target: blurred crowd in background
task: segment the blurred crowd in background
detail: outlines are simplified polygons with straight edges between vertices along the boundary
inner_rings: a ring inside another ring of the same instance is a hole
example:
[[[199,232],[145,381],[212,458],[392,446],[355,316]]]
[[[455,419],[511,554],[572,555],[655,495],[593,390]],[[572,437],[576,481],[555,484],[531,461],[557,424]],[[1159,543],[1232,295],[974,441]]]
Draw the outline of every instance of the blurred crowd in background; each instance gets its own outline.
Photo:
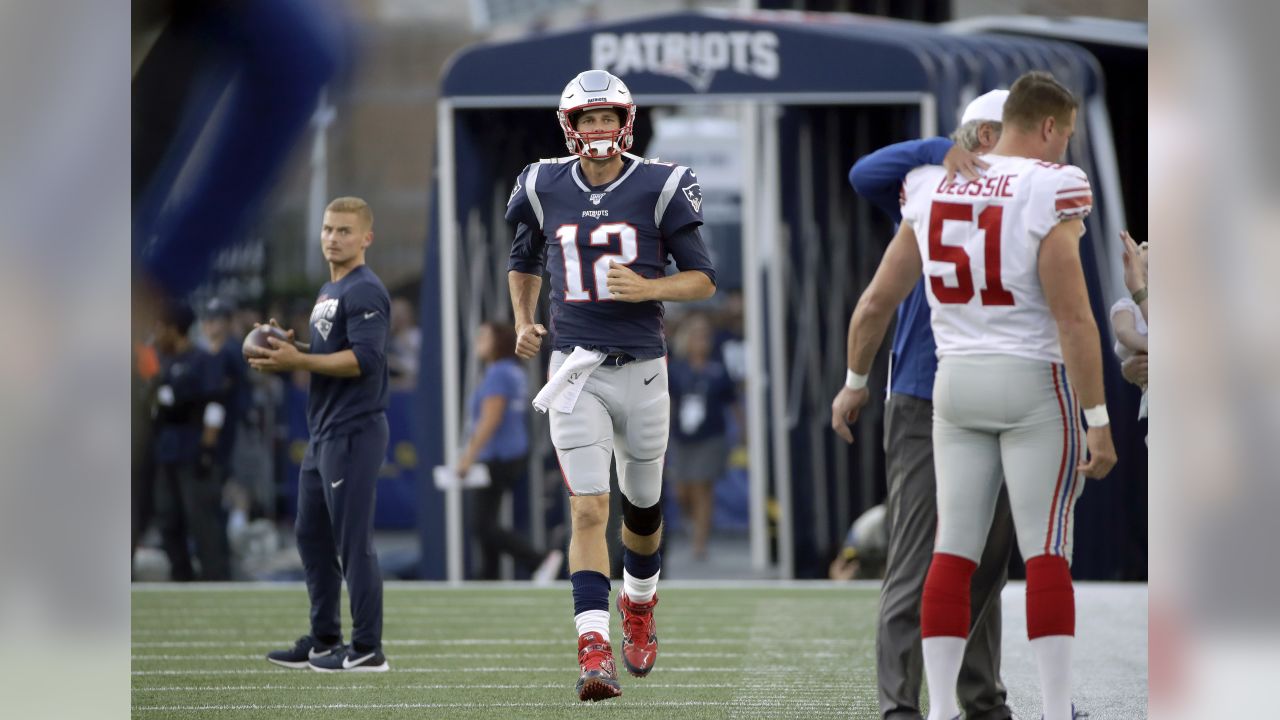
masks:
[[[242,354],[242,341],[255,325],[274,318],[306,342],[311,303],[303,297],[270,302],[266,312],[212,296],[201,303],[169,305],[133,353],[132,556],[135,579],[174,581],[289,578],[300,572],[292,546],[298,463],[306,440],[305,422],[296,422],[304,411],[308,374],[276,375],[251,371]],[[745,369],[741,292],[734,291],[710,303],[668,316],[667,333],[671,343],[673,443],[667,461],[668,502],[672,503],[670,525],[679,544],[688,543],[697,562],[708,562],[708,542],[714,530],[739,534],[746,528],[746,459],[740,391]],[[414,492],[397,493],[394,482],[417,471],[413,440],[417,413],[392,411],[392,436],[402,438],[388,449],[377,528],[390,532],[411,530],[415,521]],[[422,339],[413,301],[393,295],[389,363],[393,404],[411,406],[418,375]],[[519,493],[541,492],[548,496],[552,546],[567,539],[556,528],[562,518],[563,493],[559,475],[546,475],[543,488],[527,488],[521,471]],[[477,555],[469,577],[491,577],[492,565]],[[392,572],[412,578],[417,562],[390,563]],[[553,455],[534,460],[554,467]],[[471,528],[481,544],[480,522]]]
[[[136,565],[148,579],[221,580],[249,578],[265,570],[284,539],[291,541],[292,506],[284,501],[296,491],[294,435],[288,422],[290,407],[305,398],[308,376],[304,371],[282,376],[251,371],[242,354],[242,340],[255,325],[274,317],[305,341],[310,307],[308,299],[274,303],[266,313],[214,297],[197,307],[181,303],[168,306],[145,341],[134,348],[132,382],[134,429],[133,486],[132,552]],[[393,391],[410,392],[416,386],[421,338],[412,301],[397,296],[392,302],[390,351],[387,357]]]

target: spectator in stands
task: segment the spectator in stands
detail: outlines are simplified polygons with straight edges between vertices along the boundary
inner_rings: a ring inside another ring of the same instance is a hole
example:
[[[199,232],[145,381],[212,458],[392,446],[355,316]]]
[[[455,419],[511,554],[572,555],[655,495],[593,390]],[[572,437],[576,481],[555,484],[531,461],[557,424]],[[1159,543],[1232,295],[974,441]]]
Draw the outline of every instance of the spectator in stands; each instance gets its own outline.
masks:
[[[474,463],[483,463],[487,468],[490,480],[489,485],[475,491],[472,524],[481,548],[480,579],[497,579],[500,555],[509,554],[519,564],[531,571],[535,582],[549,582],[559,573],[563,552],[557,549],[545,554],[535,550],[527,539],[502,525],[501,510],[503,499],[525,475],[528,451],[527,410],[529,403],[525,371],[516,358],[516,333],[510,324],[489,321],[479,327],[475,339],[475,354],[485,366],[483,379],[472,395],[469,406],[470,422],[469,441],[456,470],[460,479],[464,478]]]
[[[160,355],[160,370],[155,382],[154,403],[155,512],[174,581],[189,581],[197,578],[187,545],[193,538],[200,567],[200,580],[230,580],[229,553],[221,513],[221,486],[213,466],[220,432],[225,422],[225,407],[218,401],[223,388],[216,358],[195,345],[188,337],[195,315],[188,306],[175,304],[167,309],[156,330],[156,348]]]
[[[295,339],[305,343],[311,342],[311,313],[314,305],[309,298],[295,298],[290,305],[290,314],[291,324],[287,327],[296,328],[300,336]],[[295,370],[288,375],[292,388],[305,393],[310,389],[311,374],[302,370]],[[306,338],[300,335],[306,332]],[[279,317],[277,314],[270,317]]]
[[[706,558],[714,505],[714,485],[726,470],[730,448],[728,443],[726,415],[737,402],[736,385],[723,364],[712,357],[712,325],[704,314],[692,313],[682,321],[676,333],[674,344],[677,356],[669,366],[669,390],[672,402],[671,473],[677,484],[677,498],[692,528],[691,539],[694,558],[700,561]]]
[[[886,505],[880,504],[872,507],[862,514],[851,524],[840,552],[829,566],[829,579],[836,580],[883,578],[888,548],[888,533],[886,523]]]
[[[151,413],[155,379],[160,371],[160,361],[154,346],[148,343],[139,342],[134,345],[131,378],[131,426],[133,433],[131,464],[132,496],[131,559],[136,551],[143,534],[150,525],[153,515],[154,455]]]
[[[1121,232],[1121,238],[1125,245],[1123,256],[1124,276],[1126,285],[1132,295],[1132,299],[1139,308],[1144,319],[1148,318],[1148,269],[1146,242],[1139,246],[1128,232]]]
[[[1125,245],[1123,256],[1126,286],[1132,295],[1119,300],[1111,306],[1110,316],[1116,339],[1114,350],[1121,361],[1126,379],[1142,388],[1143,392],[1140,404],[1139,419],[1145,419],[1148,415],[1148,399],[1146,358],[1148,351],[1147,300],[1147,288],[1149,267],[1147,242],[1137,244],[1127,232],[1121,232],[1121,238]]]
[[[232,458],[239,431],[250,402],[250,388],[248,380],[248,366],[243,357],[240,338],[231,333],[233,309],[228,302],[214,297],[206,304],[200,324],[205,348],[216,361],[220,390],[216,399],[225,409],[225,420],[218,436],[211,469],[215,480],[223,486],[229,512],[227,532],[229,536],[238,533],[248,521],[246,502],[230,502],[247,496],[232,471]]]
[[[277,502],[275,448],[279,435],[276,425],[284,399],[285,384],[281,377],[271,373],[248,373],[248,401],[233,449],[231,474],[248,494],[246,498],[231,497],[233,508],[244,508],[253,516],[274,516]],[[241,339],[258,323],[266,320],[256,309],[242,308],[233,314],[230,338]],[[230,538],[235,548],[237,536],[233,534]]]
[[[716,350],[713,355],[717,356],[736,384],[742,384],[746,379],[746,346],[743,336],[743,315],[744,307],[742,291],[734,289],[727,292],[714,318],[715,331],[714,342]]]
[[[413,389],[416,385],[421,344],[421,329],[417,326],[412,303],[403,297],[397,297],[392,300],[390,323],[391,334],[388,364],[392,386],[397,389]]]

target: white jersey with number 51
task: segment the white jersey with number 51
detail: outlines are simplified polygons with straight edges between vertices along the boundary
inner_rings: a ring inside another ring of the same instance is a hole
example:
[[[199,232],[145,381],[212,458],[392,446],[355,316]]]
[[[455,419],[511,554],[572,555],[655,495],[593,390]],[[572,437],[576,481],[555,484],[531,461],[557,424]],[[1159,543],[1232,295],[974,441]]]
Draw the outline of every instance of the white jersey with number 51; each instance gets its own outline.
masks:
[[[1063,362],[1056,324],[1048,307],[1037,270],[1040,241],[1061,221],[1086,217],[1093,205],[1088,179],[1080,168],[1025,158],[987,154],[982,158],[990,165],[982,177],[972,182],[958,177],[951,185],[945,185],[945,170],[937,165],[914,169],[904,180],[901,197],[903,221],[911,223],[919,244],[938,355],[1005,354],[1058,363]]]

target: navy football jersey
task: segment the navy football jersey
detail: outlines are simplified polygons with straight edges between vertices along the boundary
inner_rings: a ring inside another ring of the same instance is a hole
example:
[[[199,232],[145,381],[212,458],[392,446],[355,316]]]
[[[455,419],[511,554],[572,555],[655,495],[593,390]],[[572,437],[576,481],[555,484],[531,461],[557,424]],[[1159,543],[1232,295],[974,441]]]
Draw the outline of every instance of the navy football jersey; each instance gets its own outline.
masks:
[[[715,281],[714,270],[698,229],[702,222],[702,194],[694,172],[676,164],[624,154],[624,168],[615,180],[598,188],[588,185],[576,155],[532,163],[521,172],[509,198],[505,218],[518,224],[508,269],[541,276],[545,262],[551,278],[551,347],[568,352],[577,346],[609,352],[625,352],[644,360],[666,354],[662,302],[629,303],[612,300],[605,281],[611,260],[646,278],[662,278],[672,258],[680,271],[699,270]]]
[[[308,425],[312,440],[324,439],[355,429],[374,416],[385,411],[389,403],[388,371],[386,361],[389,342],[390,298],[382,282],[368,267],[361,265],[336,282],[326,283],[321,289],[310,319],[310,353],[329,354],[349,349],[355,353],[360,369],[360,376],[348,378],[312,373],[308,398]]]
[[[216,358],[201,348],[194,346],[175,356],[161,355],[161,367],[156,379],[154,445],[155,461],[162,463],[193,462],[200,455],[200,442],[204,424],[204,413],[208,402],[219,400],[221,378]]]

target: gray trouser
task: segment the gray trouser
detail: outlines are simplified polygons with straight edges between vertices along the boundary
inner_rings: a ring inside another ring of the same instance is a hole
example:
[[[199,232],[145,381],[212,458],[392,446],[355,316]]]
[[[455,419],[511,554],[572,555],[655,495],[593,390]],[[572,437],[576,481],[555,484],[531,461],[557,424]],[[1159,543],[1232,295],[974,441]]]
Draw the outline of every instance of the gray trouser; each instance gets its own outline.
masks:
[[[163,544],[171,565],[171,578],[176,581],[190,581],[196,578],[191,562],[188,539],[193,538],[201,569],[199,579],[207,581],[226,581],[231,579],[230,553],[221,506],[222,492],[222,477],[218,468],[201,468],[195,458],[185,462],[158,464],[155,478],[155,513]]]
[[[920,628],[921,593],[933,554],[936,528],[936,494],[932,444],[933,408],[929,401],[894,393],[886,405],[886,447],[888,478],[887,519],[889,542],[886,574],[881,595],[877,637],[877,669],[881,712],[886,720],[921,720],[919,697],[922,681],[922,658]],[[1013,534],[1007,495],[1001,490],[982,559],[971,583],[972,625],[956,693],[968,720],[1005,720],[1012,715],[1005,703],[1006,691],[999,677],[1001,637],[1000,591],[1005,584]]]

